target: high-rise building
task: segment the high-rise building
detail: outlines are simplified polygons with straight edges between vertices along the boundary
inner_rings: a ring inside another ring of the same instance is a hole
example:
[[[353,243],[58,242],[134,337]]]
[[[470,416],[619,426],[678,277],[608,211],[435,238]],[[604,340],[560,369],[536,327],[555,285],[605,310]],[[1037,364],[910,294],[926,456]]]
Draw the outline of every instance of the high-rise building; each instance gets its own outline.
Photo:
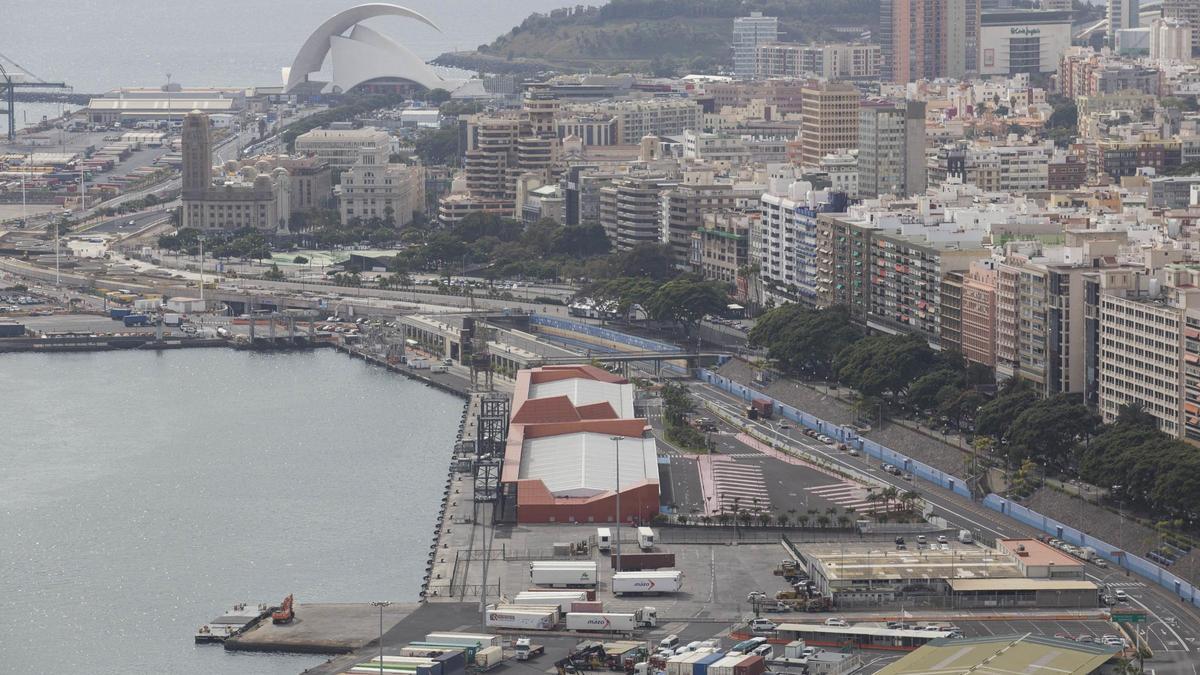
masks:
[[[965,0],[965,18],[964,39],[966,52],[965,57],[965,69],[968,74],[979,74],[980,38],[981,0]],[[1069,4],[1070,0],[1066,0]]]
[[[1057,71],[1063,55],[1071,45],[1071,10],[1059,11],[1014,9],[982,12],[979,35],[980,60],[978,72],[982,75],[1012,75],[1022,73],[1052,73]]]
[[[904,196],[925,191],[926,185],[925,148],[925,103],[918,101],[896,101],[881,99],[869,99],[860,103],[858,133],[858,194],[862,197],[874,197],[884,194]]]
[[[1193,28],[1191,23],[1185,20],[1161,17],[1153,19],[1150,29],[1150,58],[1156,60],[1189,61],[1192,55],[1193,35]]]
[[[1139,0],[1107,0],[1107,16],[1109,27],[1109,45],[1115,48],[1117,31],[1127,29],[1139,27]]]
[[[756,47],[756,78],[762,80],[777,78],[798,78],[806,76],[816,76],[833,80],[876,78],[879,74],[880,45],[849,43],[833,43],[805,45],[782,43],[769,43]]]
[[[716,184],[706,180],[706,184],[681,184],[665,191],[662,197],[662,220],[666,242],[671,246],[677,265],[686,265],[692,257],[693,233],[702,226],[705,214],[734,209],[743,210],[756,207],[764,186],[760,184],[735,185],[730,183]]]
[[[733,49],[734,73],[736,77],[746,79],[755,77],[756,47],[760,44],[778,41],[778,18],[765,16],[760,12],[753,12],[747,17],[738,17],[734,19],[732,43]]]
[[[618,250],[628,250],[642,243],[661,243],[664,237],[661,217],[662,207],[662,193],[677,182],[660,175],[632,174],[613,180],[611,184],[600,189],[599,200],[600,222],[614,248]]]
[[[850,84],[831,82],[821,82],[803,88],[802,120],[800,132],[800,148],[799,165],[807,167],[815,167],[825,155],[842,150],[854,149],[858,143],[858,109],[860,97],[857,89]]]
[[[1188,22],[1192,29],[1192,36],[1191,50],[1192,55],[1200,55],[1200,0],[1163,0],[1163,7],[1162,14],[1163,18],[1175,19]]]
[[[921,79],[960,78],[965,77],[967,66],[967,22],[972,13],[967,10],[967,0],[893,0],[891,7],[891,80],[897,83],[905,83]]]

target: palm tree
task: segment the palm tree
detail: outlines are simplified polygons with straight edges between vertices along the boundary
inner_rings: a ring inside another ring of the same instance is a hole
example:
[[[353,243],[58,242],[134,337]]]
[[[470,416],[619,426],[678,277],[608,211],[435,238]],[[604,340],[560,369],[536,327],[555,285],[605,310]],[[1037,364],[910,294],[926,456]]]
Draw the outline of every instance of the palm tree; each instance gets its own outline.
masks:
[[[787,528],[791,521],[791,517],[786,513],[782,513],[776,516],[776,520],[781,527]]]
[[[829,517],[825,515],[822,515],[817,518],[817,522],[820,527],[825,528],[829,525],[831,521]]]
[[[908,490],[901,495],[901,499],[910,511],[914,508],[915,504],[920,498],[920,493],[914,490]]]
[[[837,515],[837,508],[832,506],[825,509],[825,513],[831,517],[831,518]]]
[[[810,516],[806,514],[802,514],[797,517],[797,522],[801,528],[806,528],[811,520]]]
[[[899,493],[897,488],[889,486],[890,487],[884,489],[882,493],[885,500],[885,509],[890,512],[891,510],[891,504],[892,500],[896,499]]]
[[[700,521],[706,526],[711,525],[713,519],[710,515],[706,514],[700,517]]]
[[[688,515],[683,513],[679,513],[676,517],[677,522],[681,525],[686,525],[689,519]]]
[[[743,526],[749,526],[753,518],[752,514],[745,510],[740,510],[737,515],[737,518]]]
[[[774,519],[772,515],[768,512],[763,512],[758,513],[757,518],[759,522],[760,526],[765,527],[769,526]]]
[[[732,515],[728,512],[722,511],[717,517],[720,524],[724,526],[729,524],[732,519]]]
[[[844,528],[848,527],[850,523],[850,518],[845,515],[841,515],[837,517],[838,526]]]
[[[865,499],[872,508],[873,512],[875,504],[882,498],[882,496],[872,491],[869,491],[866,496]]]

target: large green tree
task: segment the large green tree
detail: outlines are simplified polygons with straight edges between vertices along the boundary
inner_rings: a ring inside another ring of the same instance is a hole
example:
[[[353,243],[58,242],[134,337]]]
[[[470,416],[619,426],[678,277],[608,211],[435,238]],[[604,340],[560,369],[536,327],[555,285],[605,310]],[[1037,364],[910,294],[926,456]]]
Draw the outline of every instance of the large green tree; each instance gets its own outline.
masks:
[[[679,324],[690,333],[699,323],[705,315],[718,314],[725,311],[728,300],[728,295],[722,285],[716,282],[683,276],[666,283],[659,287],[646,303],[645,308],[650,317],[659,321],[671,321]]]
[[[868,396],[889,396],[894,404],[906,394],[909,385],[936,362],[934,353],[923,338],[917,335],[898,335],[877,334],[868,337],[844,349],[836,358],[838,379]]]
[[[752,346],[766,347],[770,358],[782,369],[791,373],[803,373],[827,376],[832,374],[833,362],[838,352],[862,338],[862,331],[850,321],[848,311],[843,305],[815,311],[794,303],[772,309],[761,316],[749,334],[749,341]]]

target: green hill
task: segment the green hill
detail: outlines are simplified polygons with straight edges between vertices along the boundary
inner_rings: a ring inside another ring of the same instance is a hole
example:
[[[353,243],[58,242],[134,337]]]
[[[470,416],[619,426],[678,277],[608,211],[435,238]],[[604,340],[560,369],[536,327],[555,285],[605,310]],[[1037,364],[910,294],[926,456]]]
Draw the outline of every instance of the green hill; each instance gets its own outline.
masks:
[[[472,52],[442,54],[437,63],[494,72],[546,69],[610,72],[647,67],[665,73],[673,69],[702,70],[731,63],[732,20],[756,10],[780,19],[781,40],[792,42],[847,40],[857,36],[857,29],[875,30],[878,22],[878,0],[614,0],[601,7],[556,10],[548,15],[534,14],[506,34]]]

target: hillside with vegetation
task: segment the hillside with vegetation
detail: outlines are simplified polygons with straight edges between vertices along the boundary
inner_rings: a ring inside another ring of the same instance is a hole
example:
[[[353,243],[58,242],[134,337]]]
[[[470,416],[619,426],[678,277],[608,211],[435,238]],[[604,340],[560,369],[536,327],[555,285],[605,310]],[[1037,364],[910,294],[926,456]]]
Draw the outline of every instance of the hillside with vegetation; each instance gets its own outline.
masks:
[[[513,72],[543,70],[617,72],[635,69],[666,75],[686,71],[703,71],[731,64],[732,19],[757,11],[780,18],[781,40],[792,42],[852,39],[861,29],[875,30],[878,22],[877,0],[613,0],[601,7],[562,9],[548,14],[534,14],[506,34],[472,52],[445,53],[435,61],[439,64],[492,72]]]

